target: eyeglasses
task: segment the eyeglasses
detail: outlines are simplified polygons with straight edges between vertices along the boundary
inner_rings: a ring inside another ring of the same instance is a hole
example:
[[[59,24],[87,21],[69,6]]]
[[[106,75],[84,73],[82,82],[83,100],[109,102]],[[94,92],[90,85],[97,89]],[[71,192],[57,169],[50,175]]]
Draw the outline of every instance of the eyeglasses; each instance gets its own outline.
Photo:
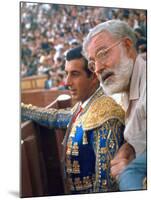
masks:
[[[92,60],[88,61],[88,67],[91,72],[95,72],[95,63],[97,58],[98,60],[99,58],[100,62],[104,62],[107,58],[109,50],[110,50],[121,43],[121,39],[120,41],[113,43],[110,47],[103,49],[102,49],[99,51],[97,53],[95,57],[95,60]]]

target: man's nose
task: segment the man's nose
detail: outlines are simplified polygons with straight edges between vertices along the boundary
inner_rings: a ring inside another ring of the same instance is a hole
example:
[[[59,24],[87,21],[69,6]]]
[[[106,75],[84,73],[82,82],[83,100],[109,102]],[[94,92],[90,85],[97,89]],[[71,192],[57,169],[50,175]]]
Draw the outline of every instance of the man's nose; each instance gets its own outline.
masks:
[[[104,69],[105,68],[104,63],[99,61],[98,63],[98,60],[95,64],[95,73],[97,74],[101,74]]]
[[[72,82],[71,83],[71,79],[69,75],[67,75],[65,81],[66,86],[71,86]]]

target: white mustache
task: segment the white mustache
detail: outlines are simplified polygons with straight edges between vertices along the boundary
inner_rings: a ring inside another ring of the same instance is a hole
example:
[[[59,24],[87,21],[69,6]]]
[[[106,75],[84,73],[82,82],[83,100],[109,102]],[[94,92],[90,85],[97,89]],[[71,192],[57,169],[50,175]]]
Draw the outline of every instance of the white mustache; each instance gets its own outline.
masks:
[[[97,74],[97,76],[101,83],[102,82],[103,83],[107,77],[109,77],[111,75],[115,74],[114,71],[116,70],[104,70],[101,74]]]

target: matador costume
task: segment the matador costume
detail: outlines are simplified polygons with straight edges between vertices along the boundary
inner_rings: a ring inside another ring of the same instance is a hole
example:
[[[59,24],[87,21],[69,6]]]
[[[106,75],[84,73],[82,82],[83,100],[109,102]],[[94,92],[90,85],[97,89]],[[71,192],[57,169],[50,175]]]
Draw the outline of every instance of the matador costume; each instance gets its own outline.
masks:
[[[35,121],[42,125],[46,126],[50,128],[67,128],[67,132],[63,142],[65,146],[65,168],[66,179],[68,183],[69,189],[69,194],[101,192],[114,191],[118,191],[118,186],[115,179],[111,176],[110,171],[110,161],[114,156],[119,148],[124,142],[123,131],[124,133],[124,122],[125,114],[123,110],[120,105],[115,102],[112,98],[107,96],[103,92],[101,87],[99,90],[97,90],[81,112],[76,120],[73,120],[75,114],[79,108],[80,103],[78,103],[71,109],[52,109],[40,108],[35,106],[22,104],[21,109],[23,119],[30,119]]]

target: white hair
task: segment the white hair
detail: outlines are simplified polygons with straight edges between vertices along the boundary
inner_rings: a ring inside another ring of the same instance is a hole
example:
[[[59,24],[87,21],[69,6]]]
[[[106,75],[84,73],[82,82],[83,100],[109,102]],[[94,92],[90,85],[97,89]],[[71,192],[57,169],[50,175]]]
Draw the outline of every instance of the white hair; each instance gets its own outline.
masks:
[[[113,37],[117,39],[121,39],[125,37],[127,37],[132,41],[134,46],[136,45],[136,39],[135,34],[133,30],[126,22],[118,20],[108,20],[108,21],[101,23],[96,26],[92,29],[91,29],[89,33],[84,40],[83,45],[83,55],[88,59],[87,51],[87,47],[91,40],[95,35],[104,31],[107,31],[111,33]]]

